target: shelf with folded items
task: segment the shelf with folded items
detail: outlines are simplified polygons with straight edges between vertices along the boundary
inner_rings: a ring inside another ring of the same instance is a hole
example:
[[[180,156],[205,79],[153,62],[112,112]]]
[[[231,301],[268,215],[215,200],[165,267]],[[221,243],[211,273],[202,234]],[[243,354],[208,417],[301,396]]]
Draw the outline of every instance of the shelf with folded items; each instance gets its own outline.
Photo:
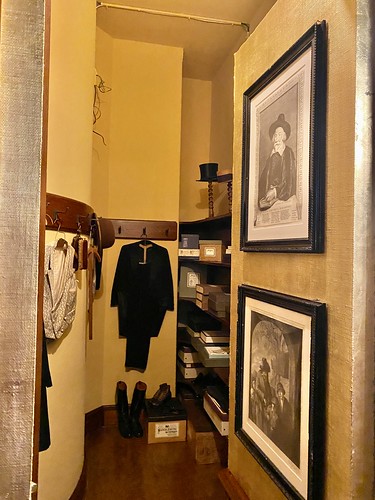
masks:
[[[201,363],[207,371],[206,377],[214,376],[228,387],[229,383],[229,354],[226,359],[218,360],[219,354],[215,358],[203,352],[204,348],[198,349],[202,330],[215,331],[230,331],[230,299],[231,269],[231,256],[226,249],[231,246],[231,213],[219,216],[188,222],[180,222],[179,226],[180,240],[180,248],[192,252],[196,252],[195,258],[182,255],[178,257],[179,274],[178,323],[186,329],[184,336],[187,340],[199,353]],[[200,290],[198,285],[206,285],[204,291]],[[216,296],[210,297],[210,291]]]

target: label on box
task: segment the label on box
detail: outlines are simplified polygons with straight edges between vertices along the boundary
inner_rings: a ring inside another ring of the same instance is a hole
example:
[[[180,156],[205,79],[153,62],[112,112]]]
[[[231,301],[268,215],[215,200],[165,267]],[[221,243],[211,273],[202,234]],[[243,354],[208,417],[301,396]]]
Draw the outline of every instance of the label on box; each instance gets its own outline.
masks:
[[[204,250],[204,256],[207,257],[216,257],[217,252],[216,251],[216,247],[205,247]]]
[[[155,438],[174,438],[179,436],[179,422],[171,423],[165,422],[167,423],[156,423],[155,426]]]
[[[180,248],[178,252],[179,257],[194,257],[199,258],[200,252],[200,250],[198,249],[188,249]]]
[[[191,272],[187,272],[187,276],[186,283],[187,288],[193,288],[195,289],[197,284],[199,284],[200,280],[200,274],[192,271]]]

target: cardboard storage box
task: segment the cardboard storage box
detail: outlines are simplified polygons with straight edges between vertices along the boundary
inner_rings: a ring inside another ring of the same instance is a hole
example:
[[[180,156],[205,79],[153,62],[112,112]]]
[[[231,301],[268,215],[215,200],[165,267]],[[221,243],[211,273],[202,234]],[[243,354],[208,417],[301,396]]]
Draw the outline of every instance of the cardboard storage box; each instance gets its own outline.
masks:
[[[202,309],[204,310],[208,310],[208,295],[204,295],[200,293],[196,292],[196,305]]]
[[[179,291],[179,296],[182,298],[195,298],[196,292],[196,285],[200,283],[201,281],[205,281],[206,277],[206,270],[196,264],[191,264],[189,265],[182,265],[180,268]]]
[[[186,249],[198,249],[199,247],[199,234],[181,234],[181,240],[179,246],[179,248]]]
[[[225,253],[225,247],[221,244],[200,244],[200,255],[199,260],[203,261],[212,262],[223,262],[223,256]]]
[[[230,302],[230,293],[218,292],[220,293],[209,293],[209,307],[214,310],[219,311],[225,311],[229,310]]]
[[[203,407],[212,421],[219,432],[223,436],[227,436],[229,432],[229,416],[228,412],[224,412],[212,396],[205,391],[203,401]]]
[[[219,284],[219,285],[208,284],[203,282],[202,284],[202,282],[196,285],[196,292],[201,294],[204,295],[209,295],[209,293],[213,293],[222,292],[229,293],[230,291],[230,286],[228,285],[223,285]]]
[[[187,426],[186,421],[187,419],[186,410],[177,398],[173,398],[158,407],[154,407],[146,400],[147,425],[148,443],[149,444],[186,441],[186,430]]]

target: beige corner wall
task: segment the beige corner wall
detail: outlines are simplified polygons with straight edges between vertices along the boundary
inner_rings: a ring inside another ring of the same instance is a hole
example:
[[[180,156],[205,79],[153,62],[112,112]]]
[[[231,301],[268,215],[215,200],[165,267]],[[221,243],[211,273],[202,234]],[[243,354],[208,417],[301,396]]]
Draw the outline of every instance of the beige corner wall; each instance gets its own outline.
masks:
[[[99,217],[108,217],[109,189],[109,179],[110,173],[109,166],[111,139],[110,128],[111,122],[112,82],[112,67],[113,39],[102,30],[96,29],[96,55],[95,59],[96,75],[96,85],[100,85],[100,80],[104,81],[105,92],[98,91],[97,102],[97,120],[94,127],[92,159],[92,205]],[[107,293],[107,282],[103,279],[100,290],[96,292],[93,307],[93,338],[87,341],[86,370],[86,380],[85,407],[86,412],[102,406],[103,402],[104,343],[106,336],[106,320],[109,310]],[[107,253],[111,250],[104,250],[104,256],[102,264],[102,276],[108,276],[108,264]]]
[[[212,81],[212,104],[211,125],[210,148],[210,157],[215,159],[219,165],[219,169],[228,169],[233,171],[233,88],[234,58],[233,54],[229,54],[215,75]],[[215,185],[214,198],[215,215],[224,214],[229,212],[229,208],[227,190],[227,183],[219,183]]]
[[[97,39],[97,71],[112,90],[103,97],[102,117],[95,128],[105,136],[106,146],[96,136],[94,146],[94,168],[98,175],[93,177],[93,203],[100,216],[115,218],[166,220],[178,221],[180,170],[182,72],[182,50],[177,48],[112,39],[98,30]],[[117,308],[110,308],[110,297],[114,274],[121,246],[134,242],[130,240],[116,240],[115,245],[104,251],[104,263],[102,287],[94,303],[94,339],[88,344],[88,392],[86,400],[86,412],[102,405],[114,405],[116,381],[124,380],[129,387],[130,397],[136,381],[141,380],[147,383],[147,397],[151,397],[163,381],[175,388],[176,311],[167,311],[159,336],[152,339],[148,364],[145,372],[125,371],[124,365],[126,340],[118,338]],[[156,242],[168,249],[172,270],[176,306],[177,292],[177,242]],[[102,378],[102,393],[100,397],[96,388],[91,393],[91,385]],[[97,373],[97,366],[103,366],[102,376]],[[101,191],[102,183],[105,187],[104,197]],[[108,97],[108,106],[103,103]]]
[[[47,191],[78,200],[91,205],[91,160],[93,77],[95,41],[95,4],[90,0],[77,1],[73,0],[53,0],[51,8],[51,52],[49,98],[49,113],[47,171]],[[53,385],[47,392],[51,437],[51,447],[39,454],[38,499],[43,500],[66,500],[73,492],[81,475],[84,458],[84,420],[85,364],[86,302],[86,272],[81,272],[76,275],[78,282],[77,312],[73,324],[59,340],[51,342],[48,347],[48,356]],[[46,241],[53,241],[56,237],[56,231],[48,231]],[[75,235],[66,233],[65,238],[69,240]]]
[[[182,126],[181,159],[180,198],[180,207],[179,220],[184,221],[203,219],[208,216],[208,198],[207,183],[196,182],[200,177],[199,165],[212,161],[210,155],[211,116],[212,104],[212,83],[208,81],[184,78],[183,82],[182,105]]]
[[[206,182],[197,182],[200,177],[199,164],[210,162],[217,162],[219,169],[232,169],[233,108],[233,55],[229,55],[211,81],[183,78],[182,111],[181,175],[180,190],[180,221],[200,220],[208,217],[208,186]],[[227,183],[214,183],[214,216],[228,213]]]
[[[353,263],[352,245],[354,152],[355,46],[355,0],[321,0],[313,2],[306,0],[278,0],[269,13],[238,52],[235,59],[234,181],[232,280],[232,314],[231,407],[234,408],[235,366],[236,297],[238,285],[244,283],[327,303],[328,311],[328,363],[327,367],[326,454],[325,497],[331,499],[351,499],[351,377],[352,373],[351,356],[352,281]],[[239,251],[241,175],[242,121],[242,94],[254,82],[315,22],[323,19],[328,22],[328,91],[326,185],[326,248],[322,255],[247,253]],[[248,495],[254,500],[268,498],[276,499],[284,497],[269,477],[246,450],[234,433],[233,411],[229,441],[229,468]]]

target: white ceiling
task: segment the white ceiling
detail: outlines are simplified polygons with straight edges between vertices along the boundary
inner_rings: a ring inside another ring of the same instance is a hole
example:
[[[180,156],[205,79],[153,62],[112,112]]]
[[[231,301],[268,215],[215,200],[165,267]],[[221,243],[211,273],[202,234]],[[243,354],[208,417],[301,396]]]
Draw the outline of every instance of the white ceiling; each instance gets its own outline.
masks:
[[[220,25],[180,18],[163,16],[116,9],[103,6],[97,8],[97,25],[114,38],[125,39],[178,47],[182,47],[184,51],[183,73],[185,77],[206,80],[211,80],[229,53],[233,54],[247,38],[246,30],[238,26],[232,26]],[[107,0],[102,0],[98,5],[107,3],[119,5],[178,13],[240,22],[250,24],[250,34],[277,0]]]

